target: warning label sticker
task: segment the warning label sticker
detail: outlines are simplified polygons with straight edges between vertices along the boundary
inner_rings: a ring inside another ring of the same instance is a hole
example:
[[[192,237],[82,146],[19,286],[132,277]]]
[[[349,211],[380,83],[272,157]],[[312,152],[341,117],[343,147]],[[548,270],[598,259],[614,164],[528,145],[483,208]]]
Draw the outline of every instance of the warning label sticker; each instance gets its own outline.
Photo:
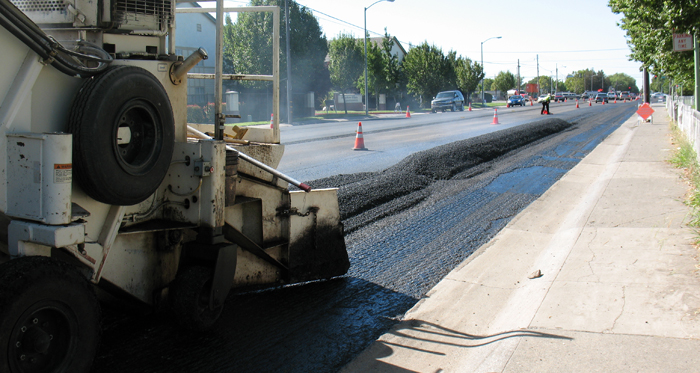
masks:
[[[72,182],[72,164],[54,164],[54,183],[68,183]]]

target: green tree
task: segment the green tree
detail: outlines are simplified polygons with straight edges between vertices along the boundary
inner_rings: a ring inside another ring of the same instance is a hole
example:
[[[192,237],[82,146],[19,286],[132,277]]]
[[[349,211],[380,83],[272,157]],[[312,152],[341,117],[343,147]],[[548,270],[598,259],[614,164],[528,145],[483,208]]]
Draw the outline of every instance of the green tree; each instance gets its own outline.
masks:
[[[382,51],[377,44],[368,40],[367,45],[367,84],[369,92],[373,92],[378,101],[378,95],[381,89],[385,87],[384,78],[384,71],[382,55]],[[361,94],[365,95],[365,80],[364,73],[361,73],[358,77],[355,85]]]
[[[330,62],[329,66],[331,82],[336,89],[340,90],[343,97],[343,101],[346,102],[345,97],[346,91],[354,87],[358,78],[364,71],[364,55],[361,43],[352,34],[341,34],[330,42],[329,53]],[[344,104],[346,115],[347,113],[347,108]]]
[[[385,34],[380,45],[373,43],[368,43],[368,88],[370,92],[374,92],[377,108],[380,92],[392,96],[396,102],[397,98],[405,88],[405,83],[403,77],[403,72],[401,63],[399,63],[397,55],[392,52],[394,45],[394,38],[390,36],[385,28]],[[357,86],[364,95],[364,75],[358,79]]]
[[[669,94],[669,79],[663,76],[658,76],[656,75],[652,77],[650,85],[650,90],[656,92],[661,92]]]
[[[672,33],[689,33],[696,36],[700,35],[700,9],[696,0],[676,0],[672,1],[662,0],[610,0],[609,5],[613,12],[624,15],[619,25],[627,33],[628,43],[632,52],[629,57],[633,60],[641,62],[644,67],[648,68],[651,74],[669,76],[678,84],[692,86],[694,82],[694,59],[692,51],[680,52],[673,52]]]
[[[484,78],[483,81],[483,86],[485,91],[488,90],[492,90],[492,86],[494,81],[494,79],[488,78]]]
[[[441,49],[433,45],[429,45],[424,41],[422,44],[411,49],[404,58],[403,65],[407,80],[407,88],[410,93],[423,98],[423,105],[429,105],[430,99],[436,95],[439,91],[455,87],[449,85],[453,77],[449,74],[454,72],[450,65],[450,60],[443,54]]]
[[[610,76],[606,76],[603,71],[596,71],[592,69],[586,69],[574,72],[567,77],[563,85],[565,86],[559,85],[560,91],[568,90],[577,93],[582,93],[585,91],[596,91],[600,89],[607,91],[610,86],[614,86],[615,79],[618,79],[617,74]],[[631,80],[631,83],[634,84],[634,79],[622,73]],[[624,84],[618,82],[618,88],[621,88]],[[548,82],[546,88],[549,88]]]
[[[382,65],[384,70],[383,72],[386,86],[384,88],[386,93],[393,96],[395,101],[397,101],[397,96],[401,94],[405,89],[405,77],[402,64],[398,60],[398,56],[392,53],[394,45],[394,39],[390,37],[385,28],[385,35],[382,44]]]
[[[368,41],[367,47],[368,71],[368,90],[375,95],[375,104],[378,108],[379,93],[383,93],[393,95],[395,100],[397,95],[400,91],[401,73],[401,65],[398,61],[398,57],[392,51],[395,42],[385,29],[385,34],[380,45],[376,43]],[[364,74],[357,79],[356,87],[364,94]]]
[[[636,93],[640,92],[639,91],[636,85],[636,80],[632,77],[626,74],[622,73],[617,73],[605,78],[609,82],[609,86],[613,87],[617,91],[630,91]]]
[[[458,59],[457,55],[455,51],[451,51],[445,56],[446,60],[441,67],[444,81],[443,84],[443,89],[456,89],[458,88],[456,71],[455,68]]]
[[[565,84],[568,90],[578,94],[580,94],[587,90],[587,87],[585,78],[586,74],[585,75],[585,70],[580,70],[568,75],[565,81]]]
[[[505,96],[508,90],[516,88],[517,83],[516,78],[510,71],[501,71],[495,78],[492,86],[494,90],[499,91]]]
[[[460,56],[455,62],[454,70],[455,70],[457,82],[457,86],[471,102],[471,94],[478,88],[480,81],[484,78],[484,74],[482,66],[475,62],[473,62],[468,58]]]
[[[309,9],[291,0],[289,4],[290,16],[290,46],[292,83],[295,91],[314,91],[317,97],[324,97],[330,88],[329,72],[325,67],[325,58],[328,53],[328,44],[317,20]],[[244,12],[238,14],[236,23],[232,23],[231,18],[227,16],[224,31],[224,59],[223,68],[225,73],[259,74],[268,75],[272,74],[272,43],[273,15],[269,12]],[[286,38],[286,27],[280,27],[280,80],[287,79],[285,42]],[[276,5],[284,9],[284,0],[251,0],[251,6],[268,5]],[[264,88],[270,83],[253,81],[245,81],[238,83],[245,87],[254,88]]]

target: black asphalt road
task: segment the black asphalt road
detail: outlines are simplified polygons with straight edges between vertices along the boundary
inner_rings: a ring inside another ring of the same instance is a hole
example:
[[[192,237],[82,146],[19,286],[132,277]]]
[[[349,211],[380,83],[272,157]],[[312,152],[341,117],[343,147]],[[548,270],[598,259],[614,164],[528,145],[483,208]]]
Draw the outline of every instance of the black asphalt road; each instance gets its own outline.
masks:
[[[178,329],[165,314],[144,315],[106,307],[102,347],[93,367],[96,372],[336,372],[386,330],[451,270],[492,237],[516,214],[536,199],[636,111],[636,104],[617,104],[575,113],[562,120],[556,115],[534,123],[513,127],[479,137],[447,144],[417,153],[383,171],[338,175],[310,182],[313,187],[338,186],[351,266],[348,275],[342,278],[229,297],[222,319],[214,330],[206,333],[195,333]]]

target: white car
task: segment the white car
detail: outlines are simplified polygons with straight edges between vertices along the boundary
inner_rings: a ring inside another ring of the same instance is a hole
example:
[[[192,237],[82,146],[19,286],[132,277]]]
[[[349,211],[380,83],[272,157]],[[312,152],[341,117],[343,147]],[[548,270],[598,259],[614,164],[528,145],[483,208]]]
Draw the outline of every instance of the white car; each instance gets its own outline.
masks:
[[[661,92],[656,92],[651,95],[651,100],[664,101],[666,100],[666,94],[665,94]]]

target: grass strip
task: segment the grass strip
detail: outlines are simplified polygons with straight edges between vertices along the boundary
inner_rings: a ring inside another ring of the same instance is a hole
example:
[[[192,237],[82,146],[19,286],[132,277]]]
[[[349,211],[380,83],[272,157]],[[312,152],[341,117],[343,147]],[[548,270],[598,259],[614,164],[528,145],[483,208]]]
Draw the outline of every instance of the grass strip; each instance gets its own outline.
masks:
[[[691,208],[689,226],[696,228],[700,228],[700,164],[697,158],[697,154],[692,144],[685,135],[675,123],[670,123],[671,129],[672,143],[675,147],[669,161],[673,165],[683,171],[684,177],[690,188],[686,196],[685,204]],[[696,231],[695,246],[700,248],[700,232]]]

